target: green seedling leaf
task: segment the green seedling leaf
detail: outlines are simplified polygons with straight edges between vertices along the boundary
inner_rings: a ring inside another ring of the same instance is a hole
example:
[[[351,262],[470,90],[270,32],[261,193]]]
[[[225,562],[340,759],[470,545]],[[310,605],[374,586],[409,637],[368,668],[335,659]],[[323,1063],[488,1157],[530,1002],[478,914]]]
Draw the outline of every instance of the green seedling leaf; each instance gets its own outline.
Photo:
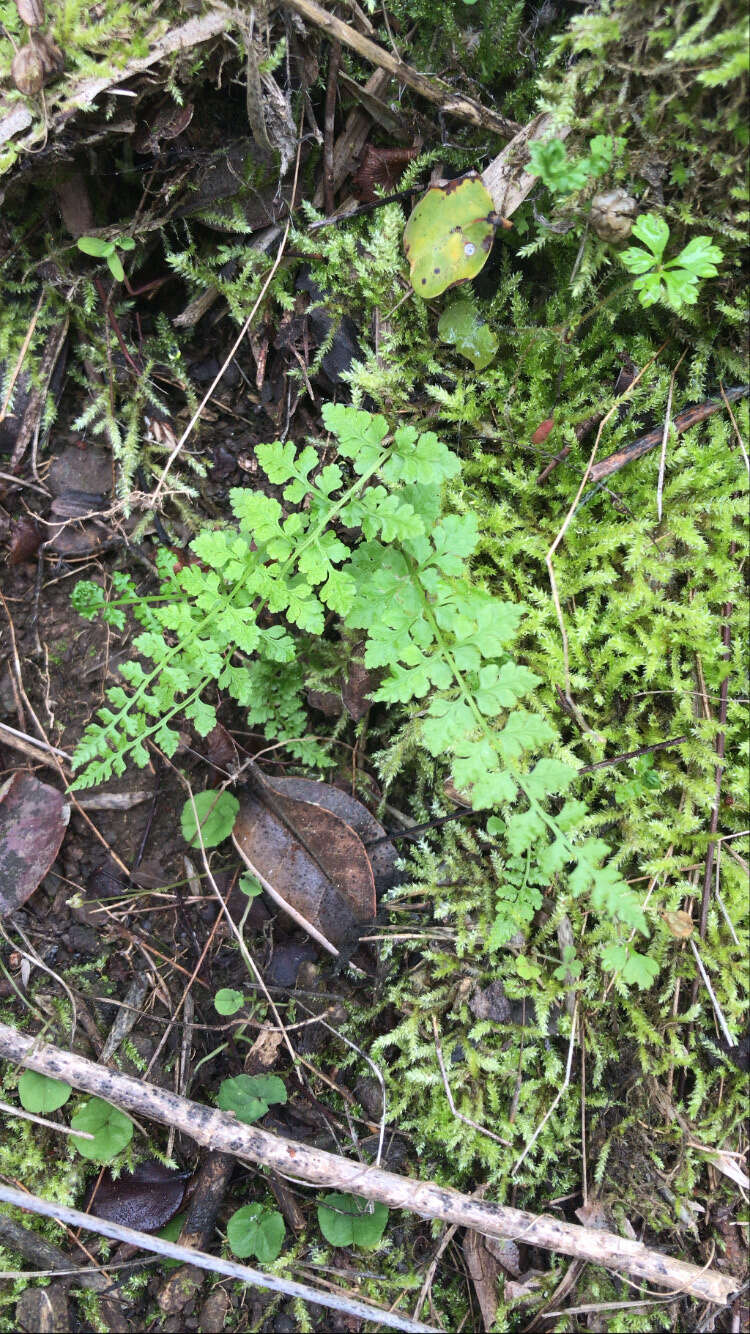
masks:
[[[339,1247],[356,1245],[364,1249],[371,1249],[377,1246],[383,1235],[388,1220],[389,1210],[384,1204],[370,1202],[346,1194],[330,1193],[324,1197],[317,1210],[318,1222],[324,1237],[331,1245]]]
[[[75,1130],[93,1134],[94,1140],[86,1140],[73,1136],[73,1142],[79,1153],[86,1158],[101,1163],[109,1163],[129,1144],[133,1134],[133,1123],[123,1112],[98,1097],[92,1097],[74,1115],[71,1120],[71,1127]]]
[[[450,287],[475,277],[483,267],[491,250],[495,228],[494,203],[477,172],[472,172],[445,185],[430,188],[415,207],[407,223],[404,234],[404,249],[410,265],[412,287],[425,300],[436,296]]]
[[[217,991],[214,1000],[214,1005],[218,1014],[225,1016],[231,1016],[241,1009],[244,1004],[244,997],[242,993],[232,988],[223,988]]]
[[[485,368],[493,359],[497,350],[497,338],[487,325],[480,322],[470,300],[460,300],[452,303],[442,314],[438,323],[438,332],[441,339],[445,342],[456,346],[457,351],[471,361],[477,371]]]
[[[107,256],[107,262],[109,269],[116,281],[122,282],[125,276],[124,269],[121,260],[115,252]]]
[[[249,874],[243,874],[239,882],[239,890],[249,898],[254,898],[258,896],[263,892],[263,888],[257,878]]]
[[[227,1236],[232,1252],[239,1258],[255,1257],[262,1263],[271,1263],[277,1258],[281,1250],[285,1234],[285,1225],[280,1213],[265,1208],[260,1204],[254,1203],[245,1206],[236,1211],[228,1221]]]
[[[72,1092],[71,1086],[66,1082],[26,1069],[19,1079],[18,1088],[19,1098],[24,1109],[31,1113],[39,1115],[48,1115],[64,1105]]]
[[[79,238],[76,243],[79,250],[85,254],[99,258],[105,258],[113,254],[115,249],[114,243],[101,238],[84,236]]]
[[[117,239],[115,243],[118,249],[126,251],[131,251],[135,249],[136,243],[132,237],[125,236]]]
[[[530,144],[529,151],[529,172],[539,176],[546,187],[553,193],[569,194],[584,187],[589,174],[589,164],[584,160],[576,161],[568,158],[565,144],[558,137],[543,141],[537,141]]]
[[[208,848],[215,847],[230,835],[239,810],[239,802],[231,793],[208,790],[195,795],[194,800],[204,846]],[[197,847],[199,843],[192,801],[188,798],[183,807],[181,819],[181,826],[183,837],[192,847]]]
[[[669,236],[669,228],[664,219],[654,214],[642,214],[633,225],[632,234],[644,243],[657,259],[661,261]]]
[[[287,1099],[286,1089],[281,1078],[272,1075],[252,1076],[243,1074],[233,1078],[225,1079],[220,1086],[216,1104],[220,1109],[233,1112],[239,1120],[247,1124],[251,1124],[267,1112],[271,1103],[285,1103]]]

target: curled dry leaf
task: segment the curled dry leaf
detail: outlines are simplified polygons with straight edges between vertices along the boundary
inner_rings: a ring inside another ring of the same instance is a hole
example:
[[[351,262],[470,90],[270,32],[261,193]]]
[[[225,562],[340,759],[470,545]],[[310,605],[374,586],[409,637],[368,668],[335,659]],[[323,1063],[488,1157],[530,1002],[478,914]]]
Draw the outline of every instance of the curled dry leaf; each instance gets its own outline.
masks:
[[[338,948],[357,939],[362,924],[373,920],[376,913],[376,890],[392,885],[395,872],[395,851],[390,843],[379,843],[369,856],[364,843],[383,837],[384,830],[359,801],[326,784],[295,778],[289,779],[266,779],[245,790],[233,834],[235,844],[250,866],[271,886],[281,900]]]
[[[178,1213],[183,1205],[190,1173],[175,1171],[154,1160],[147,1160],[138,1164],[133,1172],[122,1171],[115,1180],[109,1167],[105,1169],[99,1183],[87,1205],[88,1212],[97,1217],[145,1232],[153,1232],[162,1227]]]
[[[0,787],[0,917],[13,912],[27,900],[50,869],[60,848],[70,816],[70,805],[58,790],[25,773],[17,772]]]

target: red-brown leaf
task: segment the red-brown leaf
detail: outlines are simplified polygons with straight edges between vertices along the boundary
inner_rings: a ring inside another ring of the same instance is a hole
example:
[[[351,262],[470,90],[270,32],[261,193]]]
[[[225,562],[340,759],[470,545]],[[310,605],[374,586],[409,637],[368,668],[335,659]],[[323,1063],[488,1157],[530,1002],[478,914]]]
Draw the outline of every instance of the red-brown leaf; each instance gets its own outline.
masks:
[[[554,417],[550,416],[539,425],[534,432],[531,438],[531,443],[535,445],[539,445],[545,442],[553,430],[555,424]]]
[[[70,805],[58,790],[23,772],[17,772],[0,787],[0,917],[13,912],[29,898],[49,870],[60,848],[70,816]]]

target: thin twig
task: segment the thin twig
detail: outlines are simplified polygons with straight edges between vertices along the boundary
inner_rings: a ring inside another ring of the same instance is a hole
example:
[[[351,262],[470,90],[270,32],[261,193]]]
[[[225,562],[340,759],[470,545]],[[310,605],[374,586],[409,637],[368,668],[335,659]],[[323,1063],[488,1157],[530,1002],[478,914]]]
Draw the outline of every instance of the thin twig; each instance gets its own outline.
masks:
[[[379,1169],[332,1154],[301,1141],[294,1141],[239,1122],[234,1116],[178,1096],[171,1091],[121,1073],[0,1023],[0,1056],[50,1076],[63,1079],[83,1091],[104,1098],[132,1114],[137,1111],[166,1126],[172,1125],[198,1144],[222,1150],[309,1183],[335,1189],[475,1230],[490,1237],[523,1239],[527,1244],[582,1258],[622,1274],[724,1305],[741,1284],[734,1276],[703,1269],[619,1235],[498,1204],[475,1200],[449,1187]]]
[[[750,459],[746,448],[735,416],[723,385],[720,380],[719,384],[721,395],[733,425],[741,453],[744,460],[748,475],[750,478]]]
[[[335,115],[338,75],[341,57],[341,42],[335,39],[330,46],[324,120],[324,205],[326,214],[333,214],[335,206],[334,181],[334,151]]]
[[[488,1137],[505,1146],[509,1146],[511,1142],[484,1127],[459,1111],[456,1107],[448,1080],[444,1063],[436,1016],[432,1014],[432,1021],[436,1054],[448,1102],[453,1116],[479,1133]]]
[[[514,1164],[512,1170],[512,1175],[516,1174],[520,1166],[541,1133],[544,1126],[551,1116],[555,1109],[570,1081],[577,1020],[577,1006],[571,1024],[571,1031],[565,1077],[563,1083],[551,1104],[525,1148]]]
[[[94,1140],[95,1136],[88,1132],[79,1132],[61,1123],[55,1122],[4,1102],[0,1102],[0,1111],[13,1117],[28,1120],[63,1134],[74,1135],[84,1139]]]
[[[713,989],[706,970],[694,941],[691,937],[689,942],[693,951],[700,974],[710,998],[716,1017],[728,1046],[733,1047],[737,1046],[737,1041],[731,1034],[726,1023],[724,1016]]]
[[[41,311],[46,291],[43,285],[33,313],[8,384],[7,392],[0,411],[0,423],[5,419],[16,382],[19,375]]]
[[[206,1253],[169,1242],[158,1237],[93,1216],[72,1208],[12,1189],[0,1183],[0,1198],[3,1202],[45,1217],[51,1218],[180,1262],[226,1276],[239,1281],[343,1312],[362,1319],[379,1323],[395,1329],[435,1334],[433,1327],[393,1315],[381,1309],[348,1297],[322,1292],[309,1286],[283,1279]]]
[[[663,506],[663,492],[666,462],[667,444],[671,422],[673,393],[676,375],[679,367],[687,354],[687,348],[675,366],[670,378],[661,449],[657,487],[657,514],[660,522],[662,518]]]
[[[236,352],[249,330],[282,259],[292,222],[292,215],[290,211],[273,263],[250,312],[225,359],[181,436],[176,442],[169,455],[153,492],[152,503],[157,501],[173,463],[178,456],[228,367],[232,362]],[[293,207],[296,194],[302,143],[300,131],[291,196],[291,207]]]
[[[564,658],[565,700],[586,732],[592,731],[581,718],[580,713],[572,698],[569,656],[569,643],[554,572],[553,558],[564,537],[593,468],[600,441],[605,427],[610,419],[619,409],[622,404],[631,394],[645,373],[656,360],[666,345],[666,340],[638,373],[605,415],[600,423],[591,453],[577,492],[564,521],[545,558],[548,570],[553,599],[561,632]]]

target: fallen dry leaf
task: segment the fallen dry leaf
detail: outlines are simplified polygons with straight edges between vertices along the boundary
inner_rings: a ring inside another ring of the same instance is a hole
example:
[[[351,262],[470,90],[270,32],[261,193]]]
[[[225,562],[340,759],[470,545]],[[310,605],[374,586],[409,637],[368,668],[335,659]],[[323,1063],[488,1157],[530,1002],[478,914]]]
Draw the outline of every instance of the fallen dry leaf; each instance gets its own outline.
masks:
[[[394,844],[390,842],[383,827],[362,802],[340,787],[304,778],[267,778],[266,782],[277,791],[299,800],[322,806],[351,826],[362,841],[372,866],[378,899],[395,884],[397,853]]]
[[[29,898],[49,870],[60,848],[70,816],[70,805],[58,790],[23,772],[17,772],[0,787],[0,917],[13,912]]]
[[[361,924],[374,920],[377,909],[373,868],[361,839],[351,825],[323,805],[294,798],[279,785],[260,780],[247,787],[240,801],[240,809],[233,831],[233,841],[249,867],[261,877],[278,902],[317,931],[336,949],[359,938]]]
[[[133,1172],[122,1171],[115,1180],[107,1167],[88,1207],[88,1212],[97,1217],[145,1232],[153,1232],[162,1227],[176,1215],[183,1205],[189,1173],[175,1171],[154,1160],[146,1160],[136,1166]]]

